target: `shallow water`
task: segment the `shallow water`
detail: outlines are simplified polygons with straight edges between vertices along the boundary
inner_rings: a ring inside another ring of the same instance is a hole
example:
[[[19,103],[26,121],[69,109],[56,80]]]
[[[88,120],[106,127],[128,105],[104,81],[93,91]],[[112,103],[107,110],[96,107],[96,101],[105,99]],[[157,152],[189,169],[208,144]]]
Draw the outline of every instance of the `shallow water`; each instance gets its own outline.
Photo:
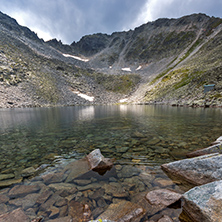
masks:
[[[17,109],[4,109],[0,110],[0,174],[6,174],[13,173],[15,177],[19,177],[22,170],[31,166],[35,168],[47,166],[51,167],[55,166],[54,170],[63,163],[67,163],[76,159],[80,159],[95,149],[99,148],[105,157],[115,158],[119,176],[108,182],[124,181],[126,177],[121,178],[121,170],[125,167],[129,165],[135,166],[144,172],[151,172],[154,177],[150,182],[152,189],[163,184],[158,182],[158,178],[164,179],[168,179],[166,175],[162,172],[159,166],[164,163],[185,158],[186,153],[197,149],[206,147],[221,135],[222,121],[221,122],[222,113],[221,109],[184,108],[180,107],[158,106],[130,105],[122,105],[118,106],[86,106],[43,108]],[[137,191],[147,191],[149,187],[143,188],[138,187]],[[171,182],[169,187],[177,189]]]

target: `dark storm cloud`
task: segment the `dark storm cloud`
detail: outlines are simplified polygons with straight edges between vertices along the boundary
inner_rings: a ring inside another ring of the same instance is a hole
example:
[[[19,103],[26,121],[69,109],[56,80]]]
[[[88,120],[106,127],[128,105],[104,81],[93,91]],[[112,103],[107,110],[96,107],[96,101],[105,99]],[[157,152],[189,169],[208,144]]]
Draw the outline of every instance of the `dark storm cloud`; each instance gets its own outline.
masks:
[[[171,18],[179,17],[190,14],[202,12],[212,16],[222,17],[222,0],[138,0],[60,0],[0,0],[0,10],[14,18],[22,25],[27,26],[34,31],[41,37],[45,39],[55,38],[60,39],[65,43],[70,43],[74,41],[78,41],[83,35],[96,33],[100,32],[109,34],[115,31],[119,31],[131,29],[144,23],[164,17]]]
[[[122,1],[118,0],[55,0],[30,0],[14,1],[0,0],[0,10],[16,18],[18,22],[29,27],[35,31],[40,29],[44,32],[65,42],[70,43],[75,40],[79,40],[83,35],[100,32],[107,33],[111,33],[114,31],[119,31],[126,27],[126,23],[133,23],[136,16],[140,13],[141,7],[145,4],[146,0],[126,0]]]

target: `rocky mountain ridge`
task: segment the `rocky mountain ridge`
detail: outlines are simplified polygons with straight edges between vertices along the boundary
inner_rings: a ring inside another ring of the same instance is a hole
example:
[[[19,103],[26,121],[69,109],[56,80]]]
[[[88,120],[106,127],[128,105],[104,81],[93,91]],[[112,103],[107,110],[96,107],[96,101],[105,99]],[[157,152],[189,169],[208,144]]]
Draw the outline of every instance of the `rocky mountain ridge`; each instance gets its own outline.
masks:
[[[65,45],[55,39],[45,42],[27,28],[19,25],[15,20],[0,12],[0,87],[1,107],[67,105],[101,103],[116,103],[121,101],[133,103],[165,103],[177,105],[222,106],[222,77],[221,69],[222,19],[207,16],[203,14],[195,14],[177,19],[159,19],[126,32],[116,32],[110,35],[102,33],[85,36],[78,42],[74,42],[70,45]],[[215,90],[205,94],[203,90],[203,84],[215,84]],[[92,98],[91,102],[85,98]]]

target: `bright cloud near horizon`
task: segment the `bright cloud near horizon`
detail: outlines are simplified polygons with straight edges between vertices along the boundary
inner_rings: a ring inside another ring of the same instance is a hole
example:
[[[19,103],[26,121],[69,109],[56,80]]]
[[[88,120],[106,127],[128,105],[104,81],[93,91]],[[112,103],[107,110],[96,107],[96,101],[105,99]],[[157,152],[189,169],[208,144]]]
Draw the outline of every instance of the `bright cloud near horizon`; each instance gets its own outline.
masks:
[[[55,38],[62,41],[64,43],[69,44],[74,41],[78,41],[82,36],[97,33],[105,33],[110,34],[117,31],[125,31],[132,29],[150,21],[153,21],[159,18],[177,18],[194,13],[204,13],[210,16],[222,17],[222,0],[136,0],[56,0],[0,0],[0,11],[16,19],[19,24],[27,27],[38,34],[38,36],[46,41]]]

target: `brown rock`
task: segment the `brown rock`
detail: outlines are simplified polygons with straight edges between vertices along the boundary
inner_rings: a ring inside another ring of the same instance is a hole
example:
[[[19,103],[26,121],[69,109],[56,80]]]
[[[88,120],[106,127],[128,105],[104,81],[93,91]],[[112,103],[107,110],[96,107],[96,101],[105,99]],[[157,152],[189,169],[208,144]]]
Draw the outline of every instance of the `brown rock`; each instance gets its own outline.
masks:
[[[148,200],[150,204],[154,205],[158,205],[163,206],[163,208],[168,206],[178,201],[182,196],[181,194],[165,189],[158,189],[160,190],[155,190],[151,191],[146,195],[146,199]]]
[[[40,187],[37,185],[17,185],[11,189],[8,194],[9,197],[11,198],[15,198],[20,196],[24,196],[31,193],[34,193],[40,190]]]
[[[59,195],[53,194],[55,195],[53,195],[44,203],[40,206],[40,210],[43,211],[48,211],[46,210],[50,209],[50,207],[54,205],[56,202],[57,201],[61,198]]]
[[[74,221],[78,221],[87,222],[92,219],[92,214],[90,209],[88,205],[86,204],[82,204],[73,200],[69,203],[69,208],[68,212],[69,216],[71,216]]]
[[[3,222],[28,222],[30,221],[26,214],[24,212],[21,208],[19,208],[15,210],[9,213],[8,213],[1,215],[0,216],[0,221]]]
[[[145,212],[143,208],[136,204],[128,201],[121,201],[118,203],[109,205],[109,206],[105,212],[100,215],[97,219],[99,219],[106,220],[104,219],[115,221],[120,221],[127,222],[131,221],[135,222],[139,222],[142,217],[144,216]]]
[[[16,179],[6,180],[0,181],[0,188],[3,188],[8,187],[12,185],[17,184],[22,182],[23,178],[20,178]]]
[[[13,199],[9,201],[9,204],[17,206],[21,206],[23,210],[25,210],[34,206],[38,197],[39,197],[39,194],[34,193],[32,194],[26,195],[26,196],[21,198]]]
[[[173,222],[173,220],[168,216],[164,215],[163,217],[158,220],[158,222]]]
[[[63,217],[67,216],[68,212],[68,205],[67,205],[60,207],[60,212],[59,217]]]
[[[54,219],[59,216],[60,211],[59,208],[52,206],[51,206],[49,210],[50,212],[49,219]]]
[[[76,161],[73,162],[66,166],[65,170],[63,171],[69,171],[68,177],[67,178],[65,182],[67,183],[71,182],[75,179],[84,174],[88,172],[90,169],[88,162],[86,158],[83,158],[83,159]]]
[[[101,154],[100,149],[97,149],[91,152],[91,153],[86,156],[88,157],[86,157],[89,163],[90,169],[97,172],[101,175],[105,174],[106,171],[111,169],[113,165],[113,163],[110,158],[106,158]]]
[[[44,182],[44,183],[48,184],[57,183],[62,183],[66,178],[67,177],[65,173],[64,175],[63,171],[62,173],[55,173],[43,175],[42,178]]]
[[[6,204],[2,203],[0,205],[0,215],[3,214],[7,213],[8,212],[8,208]]]
[[[36,203],[37,204],[41,205],[41,204],[45,203],[46,199],[47,201],[48,199],[52,194],[53,196],[53,192],[48,189],[40,193],[40,195],[37,200]]]
[[[158,185],[159,187],[163,187],[172,186],[174,184],[172,180],[160,178],[158,178],[154,180],[154,184]]]
[[[50,220],[47,221],[49,222],[71,222],[72,220],[71,216],[67,216],[65,217],[61,217],[56,219]]]
[[[9,197],[4,194],[0,194],[0,204],[3,203],[7,203],[9,201]]]

